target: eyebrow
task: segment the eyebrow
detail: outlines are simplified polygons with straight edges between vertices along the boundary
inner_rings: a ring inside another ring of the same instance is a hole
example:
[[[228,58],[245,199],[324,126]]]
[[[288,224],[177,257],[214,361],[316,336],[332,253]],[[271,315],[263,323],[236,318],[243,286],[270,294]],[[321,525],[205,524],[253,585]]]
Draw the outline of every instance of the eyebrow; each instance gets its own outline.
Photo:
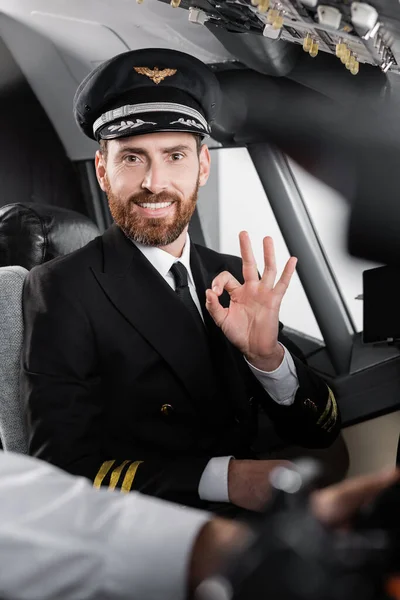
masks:
[[[182,144],[172,146],[164,148],[160,151],[164,154],[170,154],[176,152],[181,152],[186,151],[193,152],[193,150],[190,146],[183,144]],[[137,154],[147,156],[149,155],[147,150],[145,148],[129,146],[122,146],[117,153],[119,155],[125,152],[129,152],[133,154]]]

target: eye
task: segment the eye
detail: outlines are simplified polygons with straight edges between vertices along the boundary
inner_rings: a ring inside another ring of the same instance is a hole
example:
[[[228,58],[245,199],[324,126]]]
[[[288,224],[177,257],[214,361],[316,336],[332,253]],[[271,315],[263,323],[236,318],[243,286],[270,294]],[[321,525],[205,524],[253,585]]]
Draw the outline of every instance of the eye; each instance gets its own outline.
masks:
[[[139,157],[135,155],[129,154],[131,155],[127,155],[123,158],[124,162],[125,162],[129,163],[134,164],[138,162],[139,162]]]
[[[184,154],[178,152],[171,154],[171,159],[174,163],[175,162],[182,160],[184,158]]]

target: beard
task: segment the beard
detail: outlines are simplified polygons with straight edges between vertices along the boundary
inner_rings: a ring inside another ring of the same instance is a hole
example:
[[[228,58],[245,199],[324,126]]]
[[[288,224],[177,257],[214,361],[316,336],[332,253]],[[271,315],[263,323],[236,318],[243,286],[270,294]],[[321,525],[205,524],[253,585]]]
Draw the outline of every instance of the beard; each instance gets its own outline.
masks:
[[[129,238],[138,243],[148,246],[166,246],[174,242],[181,234],[189,222],[194,212],[197,202],[199,186],[198,178],[194,190],[190,197],[182,201],[176,194],[163,192],[156,194],[144,191],[130,197],[126,202],[114,194],[108,180],[105,181],[107,195],[110,211],[114,221]],[[163,202],[173,202],[175,207],[175,213],[171,221],[171,217],[144,217],[136,212],[133,206],[143,203],[160,203]]]

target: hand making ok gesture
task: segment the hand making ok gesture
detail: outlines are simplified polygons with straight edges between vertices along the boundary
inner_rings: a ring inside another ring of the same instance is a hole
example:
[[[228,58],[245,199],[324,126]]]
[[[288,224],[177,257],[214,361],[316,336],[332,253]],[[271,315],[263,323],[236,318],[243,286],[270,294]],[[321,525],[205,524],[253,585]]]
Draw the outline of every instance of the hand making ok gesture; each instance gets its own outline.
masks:
[[[248,233],[243,231],[239,235],[241,254],[243,262],[243,272],[244,284],[239,283],[233,275],[226,271],[219,274],[213,281],[210,289],[206,291],[206,306],[211,316],[229,340],[233,344],[244,354],[249,362],[261,370],[270,371],[278,367],[283,357],[283,348],[278,344],[279,314],[281,303],[295,270],[297,259],[292,256],[287,262],[280,278],[275,285],[276,269],[274,248],[272,238],[266,236],[263,241],[264,257],[264,270],[260,280]],[[225,289],[230,294],[230,303],[228,308],[222,307],[218,299]]]

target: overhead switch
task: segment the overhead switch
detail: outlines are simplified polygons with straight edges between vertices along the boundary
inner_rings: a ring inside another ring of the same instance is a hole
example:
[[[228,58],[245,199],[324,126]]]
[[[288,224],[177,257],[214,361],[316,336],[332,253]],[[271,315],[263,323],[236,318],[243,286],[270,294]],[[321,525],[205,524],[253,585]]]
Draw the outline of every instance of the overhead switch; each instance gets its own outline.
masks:
[[[340,28],[341,20],[342,16],[340,10],[334,7],[330,6],[320,5],[317,10],[318,20],[320,24],[325,26],[336,30]]]
[[[353,25],[366,33],[374,28],[378,20],[378,13],[376,9],[372,6],[366,3],[362,2],[353,2],[351,5],[351,18]]]

